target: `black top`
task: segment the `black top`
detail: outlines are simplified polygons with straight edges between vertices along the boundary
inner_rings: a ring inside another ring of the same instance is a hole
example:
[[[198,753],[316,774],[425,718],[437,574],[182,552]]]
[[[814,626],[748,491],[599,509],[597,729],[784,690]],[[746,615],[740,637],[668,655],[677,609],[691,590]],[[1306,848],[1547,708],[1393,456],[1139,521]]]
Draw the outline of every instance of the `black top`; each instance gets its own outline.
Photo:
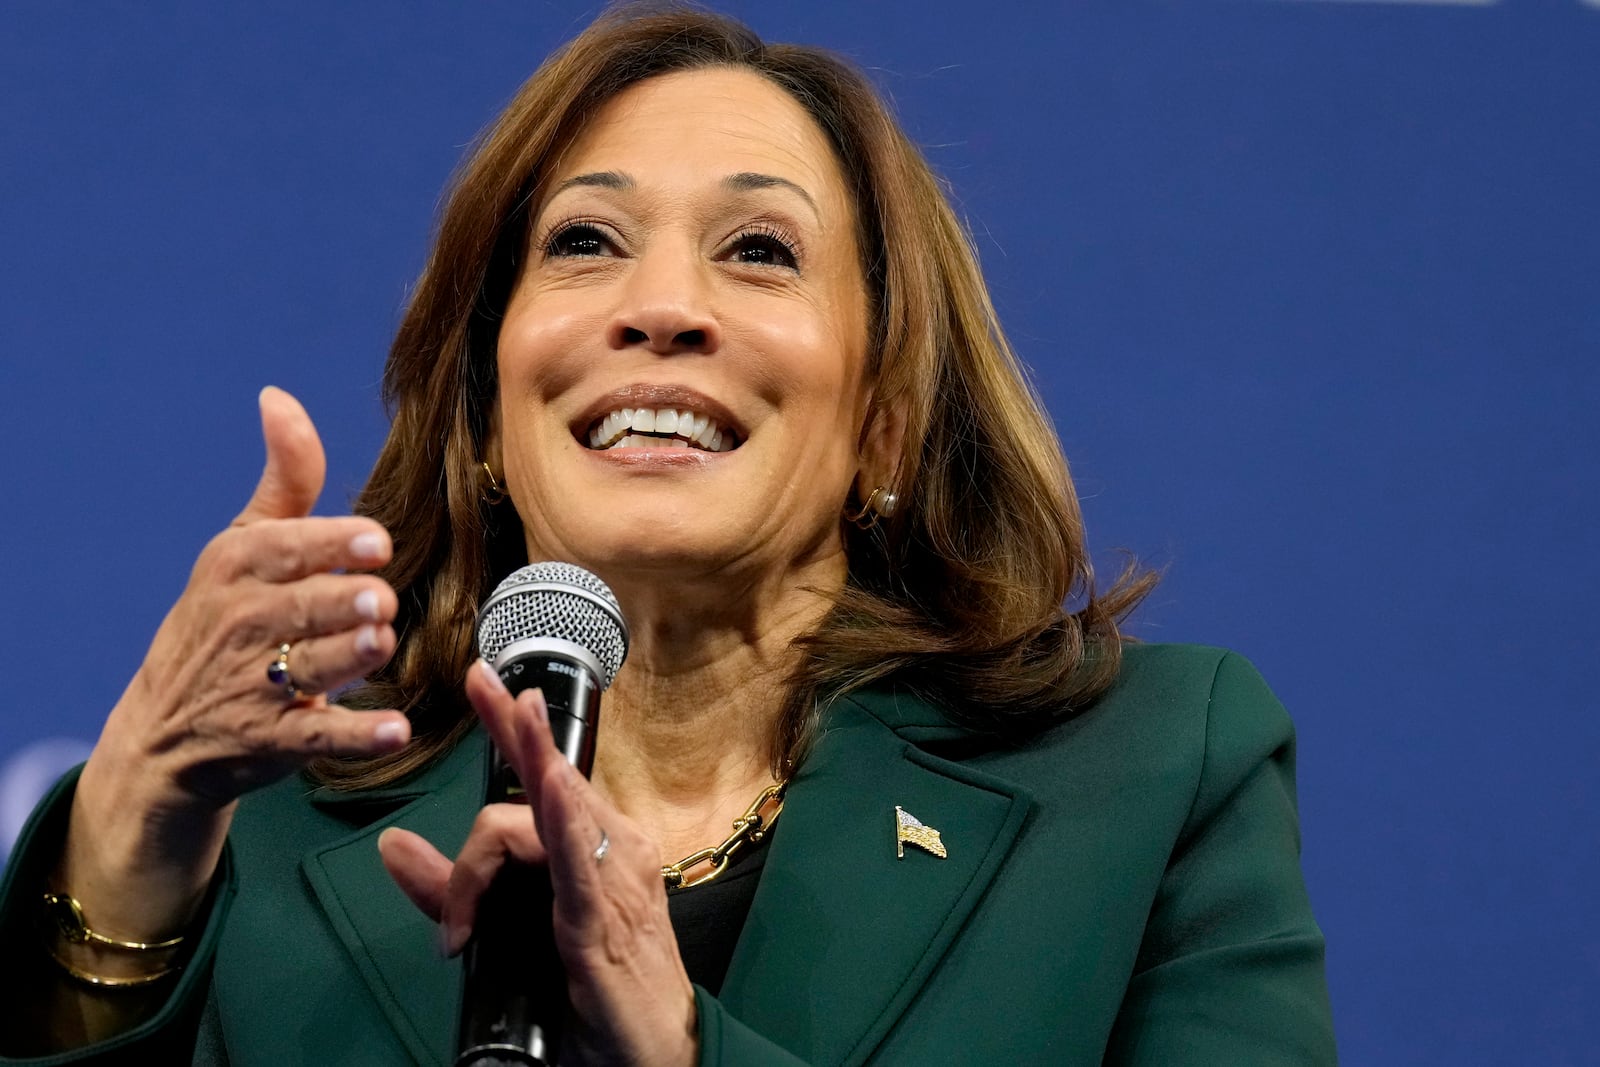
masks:
[[[714,996],[719,993],[735,947],[747,919],[760,878],[767,849],[765,839],[760,846],[747,846],[736,853],[728,868],[712,882],[669,893],[669,913],[688,978]]]

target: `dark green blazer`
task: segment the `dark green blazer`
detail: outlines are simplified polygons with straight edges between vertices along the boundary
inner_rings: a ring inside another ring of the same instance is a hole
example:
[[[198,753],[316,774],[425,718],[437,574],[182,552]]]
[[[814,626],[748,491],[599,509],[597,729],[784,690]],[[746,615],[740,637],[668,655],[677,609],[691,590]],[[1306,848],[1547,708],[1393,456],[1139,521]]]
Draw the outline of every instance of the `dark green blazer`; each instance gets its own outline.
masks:
[[[1090,710],[1016,748],[998,745],[953,725],[932,706],[896,691],[869,691],[835,703],[812,755],[792,783],[751,911],[719,997],[698,990],[703,1064],[1326,1064],[1335,1060],[1320,935],[1299,872],[1291,722],[1249,663],[1221,650],[1181,646],[1129,646],[1120,682]],[[435,928],[406,901],[381,868],[374,839],[390,824],[416,830],[453,854],[482,799],[481,737],[407,784],[379,792],[339,793],[288,780],[241,803],[196,959],[157,1020],[96,1052],[124,1049],[149,1064],[195,1060],[246,1065],[449,1063],[460,964],[439,957]],[[65,787],[30,828],[8,873],[0,919],[14,932],[38,891],[47,840],[59,840]],[[949,858],[896,847],[896,805],[940,832]]]

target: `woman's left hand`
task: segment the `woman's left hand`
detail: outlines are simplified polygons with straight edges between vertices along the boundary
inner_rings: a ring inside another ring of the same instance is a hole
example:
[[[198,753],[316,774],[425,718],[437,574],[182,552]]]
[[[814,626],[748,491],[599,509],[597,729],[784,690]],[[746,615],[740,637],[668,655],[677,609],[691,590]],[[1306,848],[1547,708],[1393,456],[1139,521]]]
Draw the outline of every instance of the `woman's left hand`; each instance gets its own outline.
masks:
[[[698,1059],[694,995],[671,927],[657,844],[636,823],[621,814],[569,764],[554,745],[543,695],[533,689],[513,698],[492,668],[480,660],[469,670],[465,691],[497,747],[518,773],[530,804],[491,804],[482,809],[454,863],[416,833],[393,827],[378,839],[384,865],[405,894],[440,927],[445,952],[458,954],[469,938],[479,900],[506,858],[549,867],[554,897],[553,931],[567,973],[574,1023],[563,1036],[563,1064],[621,1063],[668,1067],[687,1067]],[[603,832],[609,847],[597,855]]]

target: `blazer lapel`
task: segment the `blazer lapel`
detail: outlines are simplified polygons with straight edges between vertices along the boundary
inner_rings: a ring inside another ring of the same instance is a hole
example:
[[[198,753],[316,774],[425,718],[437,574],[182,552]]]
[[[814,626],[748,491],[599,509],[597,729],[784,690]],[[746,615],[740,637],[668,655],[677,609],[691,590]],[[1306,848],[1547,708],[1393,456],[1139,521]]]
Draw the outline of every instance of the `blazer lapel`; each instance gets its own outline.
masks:
[[[789,788],[779,831],[774,834],[757,893],[719,997],[731,1013],[811,1064],[859,1064],[867,1059],[915,998],[998,870],[1025,820],[1031,798],[1014,784],[931,755],[909,743],[962,737],[927,704],[901,696],[867,694],[836,703],[824,734]],[[446,1064],[461,980],[459,965],[438,956],[436,928],[398,891],[382,867],[375,841],[391,824],[416,831],[449,855],[459,848],[482,801],[483,735],[474,733],[446,761],[409,787],[417,797],[391,796],[401,806],[349,836],[306,854],[301,866],[318,903],[392,1030],[419,1064]],[[938,831],[948,854],[944,860],[910,845],[897,857],[895,806]],[[371,794],[335,794],[312,798],[326,808],[373,804]]]
[[[408,901],[383,869],[376,845],[377,836],[390,825],[417,831],[447,855],[456,854],[483,799],[483,736],[475,732],[442,764],[415,783],[416,798],[346,838],[306,854],[301,866],[318,902],[391,1027],[418,1063],[448,1064],[452,1056],[449,1044],[460,994],[460,965],[438,953],[437,928]],[[371,794],[350,793],[313,798],[324,807],[372,804]]]
[[[869,1057],[924,985],[996,873],[1023,823],[1031,800],[1020,787],[924,753],[896,733],[922,738],[960,734],[921,701],[873,694],[838,702],[830,712],[828,727],[787,792],[782,820],[773,837],[759,888],[719,997],[729,1012],[810,1064],[859,1064]],[[896,806],[940,833],[947,859],[907,844],[903,859],[897,855]]]

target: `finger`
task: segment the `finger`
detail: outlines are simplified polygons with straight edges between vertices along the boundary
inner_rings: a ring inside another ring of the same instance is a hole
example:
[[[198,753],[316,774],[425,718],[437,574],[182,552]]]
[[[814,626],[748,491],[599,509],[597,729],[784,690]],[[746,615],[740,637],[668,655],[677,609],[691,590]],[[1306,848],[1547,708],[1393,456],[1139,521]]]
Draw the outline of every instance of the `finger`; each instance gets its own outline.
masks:
[[[206,562],[227,576],[252,575],[268,582],[287,582],[318,573],[339,570],[371,570],[388,562],[392,554],[392,541],[382,526],[371,519],[355,516],[284,519],[258,519],[245,526],[235,526],[217,536],[207,548]]]
[[[281,715],[273,726],[272,743],[277,752],[302,758],[326,755],[373,755],[399,750],[411,739],[410,721],[401,712],[392,710],[356,711],[318,701],[305,704],[292,706]]]
[[[581,860],[591,860],[601,834],[597,815],[614,811],[562,754],[553,737],[547,704],[540,689],[525,690],[512,698],[493,669],[480,660],[481,667],[476,672],[485,698],[478,709],[485,726],[500,751],[510,760],[525,788],[540,833],[550,851],[559,852],[589,873]]]
[[[513,697],[493,667],[480,657],[470,669],[464,686],[470,702],[484,724],[491,740],[512,766],[527,791],[532,795],[545,761],[537,759],[540,753],[530,752],[528,736],[518,730],[518,700],[528,701],[526,714],[547,716],[548,712],[542,694],[536,689],[526,691],[518,697]]]
[[[328,692],[365,676],[388,660],[398,643],[393,627],[385,623],[363,625],[349,631],[291,642],[285,665],[296,692],[308,696]],[[263,685],[281,691],[281,686],[274,687],[263,668],[262,677]]]
[[[451,871],[441,915],[446,953],[453,956],[461,951],[469,937],[475,920],[479,901],[509,857],[526,864],[544,864],[547,858],[545,848],[533,826],[527,807],[521,804],[490,804],[481,809]]]
[[[548,707],[542,692],[537,688],[525,690],[513,697],[493,667],[480,657],[469,670],[465,688],[469,699],[493,742],[510,763],[531,796],[538,790],[536,784],[556,762],[565,764],[566,760],[555,744],[549,728]],[[535,722],[543,724],[542,732],[534,728]]]
[[[258,397],[266,457],[265,467],[253,495],[233,524],[241,525],[267,518],[288,518],[308,515],[322,489],[326,464],[322,446],[313,424],[301,404],[285,391],[268,385]]]
[[[584,929],[596,917],[602,897],[600,862],[596,854],[604,830],[611,865],[631,868],[645,853],[651,857],[643,862],[653,875],[658,865],[653,844],[646,840],[634,824],[620,815],[557,749],[542,692],[531,690],[518,694],[510,710],[501,705],[491,710],[491,732],[498,730],[512,735],[500,750],[518,752],[524,763],[520,769],[548,860],[552,884],[559,909],[573,929]]]
[[[505,743],[518,753],[523,762],[523,770],[529,781],[538,782],[572,768],[565,755],[557,745],[551,729],[548,706],[541,689],[535,688],[518,694],[510,707],[498,712],[496,726],[508,735]]]
[[[547,705],[539,689],[524,690],[513,699],[494,669],[481,659],[469,671],[465,689],[498,750],[510,761],[524,787],[542,844],[549,856],[550,875],[559,908],[573,927],[582,929],[596,914],[600,886],[594,852],[601,838],[601,827],[594,814],[601,811],[617,832],[609,844],[613,850],[635,853],[630,823],[620,818],[558,750],[551,731]]]
[[[396,884],[414,905],[436,923],[441,920],[452,863],[425,839],[412,831],[390,826],[379,835],[377,843],[383,865]]]
[[[399,604],[392,587],[379,578],[363,575],[317,574],[288,583],[258,588],[248,610],[255,628],[289,641],[341,633],[368,624],[387,625],[394,620]]]
[[[469,698],[496,747],[512,766],[532,806],[535,826],[542,830],[542,813],[537,799],[545,776],[570,765],[555,744],[549,728],[548,708],[542,693],[537,687],[512,696],[497,673],[486,661],[479,659],[469,671],[466,687]],[[544,724],[542,733],[534,729],[534,721]]]
[[[536,803],[540,811],[540,828],[548,855],[553,894],[571,930],[585,930],[597,916],[601,899],[601,866],[595,854],[602,837],[602,828],[590,805],[599,799],[585,779],[563,760],[542,778]],[[607,831],[608,857],[613,865],[622,866],[627,860],[624,822],[613,820],[615,832]]]

